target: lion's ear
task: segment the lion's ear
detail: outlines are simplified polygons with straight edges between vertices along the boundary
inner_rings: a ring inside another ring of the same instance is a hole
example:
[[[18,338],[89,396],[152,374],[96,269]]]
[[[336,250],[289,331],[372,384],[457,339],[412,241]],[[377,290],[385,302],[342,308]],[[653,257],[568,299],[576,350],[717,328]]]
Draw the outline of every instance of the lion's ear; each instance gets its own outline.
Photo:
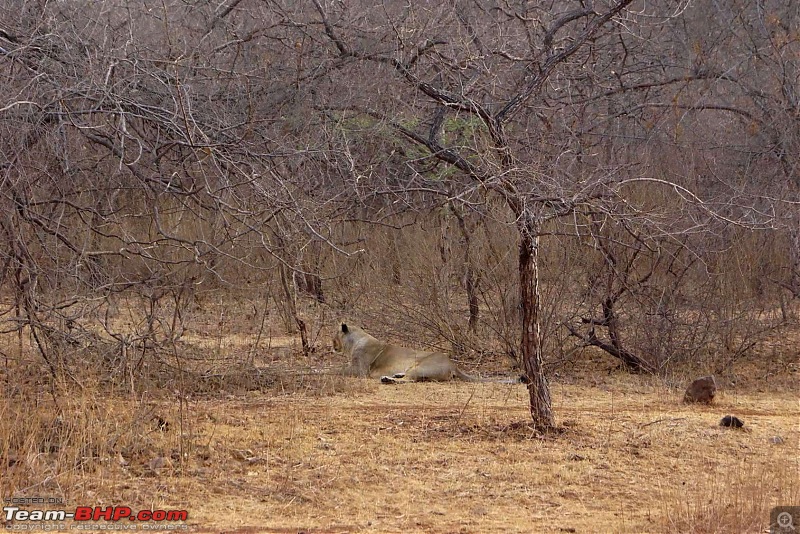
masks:
[[[346,334],[350,331],[345,323],[342,323],[341,328],[342,332]]]

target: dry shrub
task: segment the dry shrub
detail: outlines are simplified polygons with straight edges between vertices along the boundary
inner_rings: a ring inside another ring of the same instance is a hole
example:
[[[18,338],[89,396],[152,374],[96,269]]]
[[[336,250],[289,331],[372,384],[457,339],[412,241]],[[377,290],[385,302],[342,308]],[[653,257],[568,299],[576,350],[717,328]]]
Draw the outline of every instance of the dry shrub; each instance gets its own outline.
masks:
[[[365,252],[350,258],[331,258],[327,275],[344,274],[327,282],[334,315],[361,325],[377,336],[412,346],[447,351],[460,359],[479,360],[488,355],[497,360],[516,351],[519,313],[518,284],[515,264],[517,254],[513,228],[491,221],[464,220],[469,229],[469,257],[465,250],[466,242],[457,217],[445,210],[431,214],[398,217],[392,221],[394,228],[372,227],[367,224],[350,225],[344,240],[361,244]],[[467,280],[470,276],[479,314],[476,324],[470,325],[470,301]]]
[[[541,321],[545,356],[552,370],[578,358],[590,341],[590,321],[603,319],[604,303],[612,295],[617,323],[614,337],[603,326],[595,327],[597,337],[609,344],[615,336],[623,348],[639,356],[662,375],[700,372],[726,375],[741,361],[761,356],[770,342],[795,324],[795,305],[777,283],[785,269],[786,256],[774,236],[746,230],[726,231],[717,236],[690,235],[684,239],[634,237],[624,228],[605,224],[600,235],[586,234],[588,226],[574,226],[565,221],[549,224],[541,241]],[[470,240],[465,240],[457,214],[444,208],[434,212],[397,215],[383,219],[380,225],[352,221],[342,232],[340,240],[361,245],[363,252],[348,258],[331,253],[321,264],[332,320],[345,319],[361,324],[378,337],[417,347],[448,351],[461,361],[499,363],[518,358],[520,311],[517,263],[517,238],[512,224],[488,217],[478,220],[464,218]],[[471,271],[477,290],[479,317],[476,326],[470,325],[470,306],[465,278]],[[600,250],[594,237],[605,242],[607,255]],[[583,332],[583,337],[574,337],[569,326]]]
[[[99,493],[115,493],[114,483],[129,476],[148,477],[164,472],[177,473],[205,456],[207,445],[197,434],[195,404],[207,398],[218,398],[228,391],[244,399],[253,389],[267,391],[274,396],[303,396],[311,399],[340,394],[360,394],[378,387],[377,382],[341,378],[327,374],[289,373],[274,376],[267,387],[258,388],[232,371],[227,379],[217,377],[218,382],[200,377],[186,377],[187,391],[155,390],[124,398],[112,395],[100,388],[80,388],[72,384],[62,384],[51,391],[37,386],[27,386],[24,396],[0,398],[0,465],[4,474],[0,479],[0,495],[7,497],[39,496],[60,497],[72,501]]]
[[[677,489],[668,494],[664,503],[669,531],[685,534],[718,534],[763,532],[768,530],[770,511],[773,507],[797,503],[800,496],[800,488],[797,477],[799,465],[796,458],[789,460],[787,456],[787,462],[782,465],[774,465],[767,471],[756,469],[744,462],[731,462],[730,469],[708,475],[697,473],[698,482],[694,487]]]
[[[158,456],[168,456],[179,462],[182,436],[181,427],[175,410],[144,402],[113,400],[95,390],[75,388],[71,391],[63,391],[55,397],[44,393],[30,393],[28,401],[7,398],[0,400],[0,458],[4,465],[5,474],[0,491],[4,496],[32,496],[47,495],[72,499],[83,494],[85,480],[93,479],[102,484],[109,471],[134,461],[143,461]],[[168,428],[179,430],[167,433]]]

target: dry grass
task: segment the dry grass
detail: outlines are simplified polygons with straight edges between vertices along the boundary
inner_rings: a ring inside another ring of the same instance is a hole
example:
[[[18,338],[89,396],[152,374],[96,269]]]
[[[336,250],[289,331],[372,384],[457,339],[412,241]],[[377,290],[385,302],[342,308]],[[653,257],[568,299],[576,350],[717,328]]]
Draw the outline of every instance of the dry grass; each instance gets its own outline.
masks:
[[[214,399],[164,400],[147,404],[131,399],[102,399],[89,393],[71,398],[62,410],[81,416],[53,427],[53,411],[44,397],[35,411],[3,399],[0,456],[15,455],[2,480],[3,495],[62,495],[75,505],[127,504],[135,508],[189,509],[190,523],[205,531],[290,532],[692,532],[757,532],[766,527],[770,506],[800,503],[798,450],[800,411],[796,394],[789,392],[722,393],[713,407],[686,406],[679,402],[681,394],[652,379],[618,374],[588,384],[553,382],[554,406],[563,431],[543,438],[527,425],[526,392],[523,386],[454,383],[382,386],[373,381],[345,379],[333,386],[330,377],[309,377],[280,389]],[[748,432],[717,427],[720,416],[730,412],[744,418]],[[169,421],[169,431],[162,432],[152,422],[154,415]],[[166,457],[164,467],[152,468],[153,458]],[[777,434],[785,440],[782,445],[769,442]]]

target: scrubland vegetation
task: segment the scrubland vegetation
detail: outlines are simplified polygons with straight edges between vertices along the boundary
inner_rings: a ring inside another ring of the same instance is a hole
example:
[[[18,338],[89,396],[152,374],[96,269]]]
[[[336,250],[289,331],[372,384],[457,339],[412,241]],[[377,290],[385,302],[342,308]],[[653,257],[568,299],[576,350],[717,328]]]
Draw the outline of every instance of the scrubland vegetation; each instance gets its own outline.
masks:
[[[753,532],[766,529],[773,505],[799,504],[797,400],[800,281],[800,6],[788,1],[650,4],[629,0],[525,2],[255,2],[9,0],[0,9],[0,328],[0,493],[2,497],[55,496],[76,504],[188,509],[190,525],[213,530],[499,532]],[[471,374],[526,376],[530,384],[414,384],[397,388],[334,375],[346,358],[330,351],[330,338],[342,319],[401,345],[447,351]],[[713,405],[698,407],[680,403],[687,381],[712,373],[721,389]],[[720,429],[718,419],[729,412],[745,420],[743,430]]]

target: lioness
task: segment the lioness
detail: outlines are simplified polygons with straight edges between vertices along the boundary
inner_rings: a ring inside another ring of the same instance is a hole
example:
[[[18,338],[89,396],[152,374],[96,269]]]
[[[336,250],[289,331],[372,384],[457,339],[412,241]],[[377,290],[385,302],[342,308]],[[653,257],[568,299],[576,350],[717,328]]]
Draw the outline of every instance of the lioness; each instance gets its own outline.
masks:
[[[379,340],[357,327],[352,327],[342,323],[333,340],[334,350],[350,355],[351,364],[343,370],[343,374],[360,377],[381,377],[381,382],[389,384],[418,381],[445,381],[457,379],[474,382],[496,381],[513,383],[520,380],[486,380],[468,375],[460,370],[457,366],[446,354],[439,352],[425,352],[390,344]]]

